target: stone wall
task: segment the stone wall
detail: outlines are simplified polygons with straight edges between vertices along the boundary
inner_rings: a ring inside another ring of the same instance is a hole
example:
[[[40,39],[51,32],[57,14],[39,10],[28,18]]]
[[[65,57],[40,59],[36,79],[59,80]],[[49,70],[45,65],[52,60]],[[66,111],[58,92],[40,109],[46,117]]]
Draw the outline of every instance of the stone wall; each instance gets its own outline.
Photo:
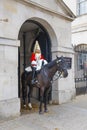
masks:
[[[2,12],[3,12],[1,17],[2,19],[6,18],[7,19],[6,23],[5,21],[1,21],[0,24],[0,65],[1,63],[0,72],[0,81],[1,79],[0,86],[0,115],[6,116],[10,116],[18,114],[19,116],[20,112],[20,99],[18,99],[18,47],[20,46],[20,42],[18,41],[18,37],[20,29],[23,25],[23,23],[27,20],[32,20],[36,21],[42,25],[47,31],[50,37],[52,45],[52,58],[55,59],[56,55],[61,56],[61,55],[69,57],[73,58],[72,59],[72,67],[69,71],[69,75],[68,78],[64,79],[60,79],[53,85],[52,94],[53,99],[52,100],[57,102],[60,103],[66,102],[72,99],[75,95],[74,76],[74,59],[72,47],[71,42],[71,25],[72,17],[71,19],[69,15],[68,17],[69,11],[67,14],[65,9],[62,9],[65,8],[61,6],[57,2],[57,6],[59,6],[60,10],[56,12],[51,9],[44,8],[40,6],[38,6],[28,1],[23,0],[19,1],[11,0],[5,1],[7,0],[1,0],[0,3],[0,7]],[[64,15],[64,10],[65,10],[65,14]],[[50,1],[53,2],[52,0]],[[6,107],[6,112],[5,110]]]
[[[4,39],[0,39],[0,116],[9,117],[7,116],[19,115],[20,113],[20,99],[18,99],[18,49],[19,41],[9,40]]]

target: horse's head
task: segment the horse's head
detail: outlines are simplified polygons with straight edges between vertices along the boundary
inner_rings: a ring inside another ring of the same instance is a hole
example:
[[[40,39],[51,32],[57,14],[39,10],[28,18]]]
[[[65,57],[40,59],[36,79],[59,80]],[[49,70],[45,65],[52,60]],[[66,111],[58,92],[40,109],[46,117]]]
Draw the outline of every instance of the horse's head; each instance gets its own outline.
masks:
[[[57,67],[58,72],[60,72],[65,79],[68,75],[67,66],[67,64],[63,56],[59,57],[58,56],[56,60],[57,64],[58,68]]]

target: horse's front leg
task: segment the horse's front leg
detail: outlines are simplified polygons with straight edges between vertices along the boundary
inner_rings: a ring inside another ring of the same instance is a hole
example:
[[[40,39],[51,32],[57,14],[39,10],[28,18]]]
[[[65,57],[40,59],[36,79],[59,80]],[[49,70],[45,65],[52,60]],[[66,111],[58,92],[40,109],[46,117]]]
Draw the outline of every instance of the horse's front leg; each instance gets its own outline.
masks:
[[[40,103],[39,110],[39,114],[43,114],[42,108],[43,100],[43,96],[40,96]]]
[[[47,100],[49,89],[50,88],[47,88],[44,93],[44,112],[48,112],[47,104]]]

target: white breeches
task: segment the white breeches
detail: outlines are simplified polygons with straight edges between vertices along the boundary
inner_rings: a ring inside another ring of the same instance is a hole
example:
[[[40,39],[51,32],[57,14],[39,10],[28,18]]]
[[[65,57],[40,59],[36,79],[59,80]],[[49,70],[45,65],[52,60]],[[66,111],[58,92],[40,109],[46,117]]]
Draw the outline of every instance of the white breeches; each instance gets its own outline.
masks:
[[[40,70],[42,66],[42,62],[44,61],[44,65],[48,64],[47,63],[47,61],[42,59],[37,61],[33,61],[32,60],[31,65],[37,69],[35,70]]]

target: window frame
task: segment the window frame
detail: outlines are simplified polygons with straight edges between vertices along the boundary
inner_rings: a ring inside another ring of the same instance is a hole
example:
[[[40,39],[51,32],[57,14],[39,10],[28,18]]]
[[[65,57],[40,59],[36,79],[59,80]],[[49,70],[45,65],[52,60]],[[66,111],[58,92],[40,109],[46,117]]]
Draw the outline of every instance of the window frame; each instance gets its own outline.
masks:
[[[78,53],[78,57],[77,61],[78,59],[77,64],[77,69],[79,70],[83,70],[84,68],[84,62],[87,61],[87,53],[80,53],[82,52]]]
[[[81,0],[83,1],[77,0],[77,14],[78,16],[81,15],[87,14],[87,9],[86,12],[84,8],[83,13],[81,9],[81,4],[85,3],[84,4],[85,6],[85,4],[87,1],[87,0]]]

